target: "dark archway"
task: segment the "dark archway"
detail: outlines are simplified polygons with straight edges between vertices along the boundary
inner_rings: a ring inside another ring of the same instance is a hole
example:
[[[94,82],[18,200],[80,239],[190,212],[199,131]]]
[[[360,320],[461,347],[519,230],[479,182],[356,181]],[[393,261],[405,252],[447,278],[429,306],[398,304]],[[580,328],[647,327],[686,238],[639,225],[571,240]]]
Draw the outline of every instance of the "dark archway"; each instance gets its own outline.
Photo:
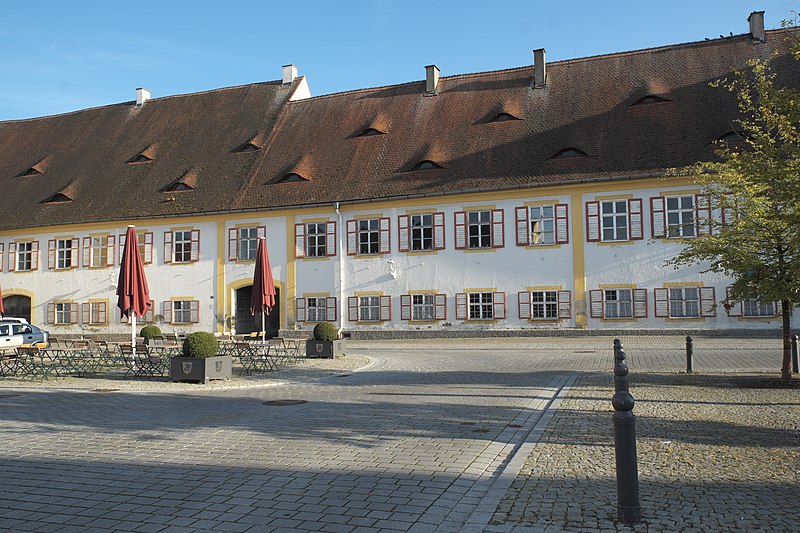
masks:
[[[235,329],[237,334],[245,334],[261,330],[261,318],[260,314],[253,315],[250,311],[250,303],[252,291],[252,285],[236,289],[235,304]],[[280,306],[278,303],[265,318],[265,324],[266,338],[277,337],[280,326]],[[276,302],[280,302],[280,291],[278,287],[275,287],[276,297]]]
[[[5,312],[5,316],[23,318],[31,322],[31,298],[23,295],[9,295],[3,297],[3,304]]]

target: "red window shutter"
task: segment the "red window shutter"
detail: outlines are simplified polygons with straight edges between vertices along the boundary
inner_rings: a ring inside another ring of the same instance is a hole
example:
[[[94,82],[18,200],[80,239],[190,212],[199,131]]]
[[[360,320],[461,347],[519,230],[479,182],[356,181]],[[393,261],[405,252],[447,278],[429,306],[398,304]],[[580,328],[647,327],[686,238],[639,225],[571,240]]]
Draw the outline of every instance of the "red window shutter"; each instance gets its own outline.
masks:
[[[164,318],[165,323],[173,323],[173,305],[172,301],[163,301],[162,304],[162,314]]]
[[[386,295],[380,297],[380,321],[391,321],[391,296]]]
[[[10,243],[8,253],[9,253],[8,268],[9,271],[16,271],[17,266],[16,261],[16,243]]]
[[[98,310],[98,318],[97,323],[102,324],[107,324],[107,302],[97,302]]]
[[[348,297],[348,320],[353,322],[357,322],[359,317],[358,312],[358,297]]]
[[[327,321],[332,322],[336,322],[338,314],[337,299],[336,297],[326,297],[326,317]]]
[[[460,211],[454,213],[455,242],[455,249],[466,249],[466,212]]]
[[[80,239],[74,237],[71,241],[71,259],[70,268],[77,268],[80,264]]]
[[[528,291],[519,291],[518,294],[518,310],[520,319],[531,319],[531,293]]]
[[[380,218],[379,221],[380,234],[379,237],[379,253],[385,254],[390,253],[391,249],[390,244],[390,218]]]
[[[266,227],[264,226],[257,226],[257,238],[262,238],[266,239]]]
[[[114,266],[115,262],[115,254],[116,250],[115,241],[115,236],[111,235],[107,235],[107,261],[106,266]]]
[[[192,300],[190,304],[190,321],[193,323],[199,323],[199,300]]]
[[[697,194],[695,197],[696,217],[697,235],[705,235],[711,233],[711,201],[709,196],[705,194]]]
[[[567,204],[557,204],[554,206],[555,214],[555,240],[557,244],[567,244],[569,241],[569,232],[568,209]]]
[[[337,250],[336,227],[336,223],[332,221],[326,223],[326,256],[332,257],[336,255]]]
[[[722,216],[722,225],[731,225],[736,218],[736,201],[734,195],[731,193],[724,193],[721,198],[722,210],[721,216]]]
[[[572,315],[571,310],[571,291],[567,290],[559,290],[558,293],[558,319],[570,319]]]
[[[55,324],[55,303],[52,303],[52,302],[47,304],[47,323],[50,324]]]
[[[143,264],[151,264],[153,261],[153,232],[145,232],[144,235],[144,251]],[[172,256],[171,251],[169,255],[171,261]]]
[[[590,318],[604,318],[604,303],[603,290],[598,289],[594,289],[589,291],[590,303]]]
[[[91,248],[92,238],[90,237],[83,237],[83,244],[82,265],[85,269],[91,266],[91,254],[92,246]]]
[[[155,301],[151,300],[149,301],[150,305],[148,309],[145,313],[142,318],[143,322],[150,323],[154,322],[154,313],[155,307],[154,302]]]
[[[456,320],[468,320],[468,297],[466,293],[456,293]]]
[[[400,318],[402,320],[412,320],[412,295],[405,294],[400,296],[400,309],[401,313]]]
[[[633,314],[635,318],[648,318],[647,299],[647,290],[638,288],[633,290]]]
[[[400,215],[398,218],[398,251],[403,252],[408,252],[410,248],[409,239],[409,215]],[[401,305],[402,307],[402,300]]]
[[[516,222],[516,242],[517,246],[525,246],[529,245],[530,230],[529,227],[529,208],[526,206],[515,208]]]
[[[48,241],[48,268],[52,270],[56,268],[55,255],[56,241],[52,239]]]
[[[433,214],[434,229],[433,227],[434,235],[434,249],[438,250],[445,248],[445,217],[444,213],[437,212]]]
[[[742,302],[733,300],[732,301],[731,294],[732,287],[728,286],[726,289],[726,304],[725,306],[728,316],[735,317],[740,317],[743,315]]]
[[[587,232],[586,236],[587,242],[595,242],[600,241],[601,234],[600,233],[600,203],[597,201],[586,202],[585,210],[586,208],[586,224]]]
[[[699,290],[700,295],[701,315],[703,317],[715,317],[716,315],[715,287],[701,287]]]
[[[492,247],[496,248],[500,248],[504,247],[504,211],[501,209],[492,210]]]
[[[306,305],[306,298],[296,298],[296,321],[300,322],[304,322],[307,320]]]
[[[446,320],[446,294],[434,294],[434,318],[437,320]]]
[[[629,239],[634,240],[639,240],[643,239],[643,228],[642,205],[642,200],[637,198],[628,199],[628,225],[630,233]]]
[[[5,259],[4,252],[4,243],[0,243],[0,272],[2,272],[4,268],[4,257]]]
[[[199,261],[200,234],[199,230],[191,230],[191,244],[190,261],[195,262]]]
[[[164,263],[171,263],[173,258],[173,248],[172,243],[173,235],[171,231],[164,232]]]
[[[91,323],[91,303],[84,303],[82,304],[74,304],[76,305],[80,305],[81,309],[81,324],[87,325]]]
[[[655,312],[655,317],[669,317],[669,292],[667,288],[655,288],[654,291]]]
[[[126,240],[126,234],[120,234],[118,240],[118,248],[119,264],[121,264],[123,254]]]
[[[506,319],[506,303],[505,292],[493,292],[493,317],[496,319]]]
[[[39,264],[39,241],[32,241],[31,246],[31,270],[38,270]]]
[[[664,197],[650,197],[651,209],[651,235],[653,239],[664,238],[666,237],[665,230],[666,225],[665,216],[666,218],[665,209],[665,201]]]
[[[295,225],[295,258],[304,258],[306,255],[306,247],[305,228],[305,224],[301,223]]]
[[[229,228],[228,247],[228,261],[236,261],[238,253],[238,228]]]
[[[70,319],[69,319],[71,324],[75,324],[78,323],[78,304],[75,302],[71,302],[70,305]]]
[[[347,255],[357,255],[357,220],[347,220]]]

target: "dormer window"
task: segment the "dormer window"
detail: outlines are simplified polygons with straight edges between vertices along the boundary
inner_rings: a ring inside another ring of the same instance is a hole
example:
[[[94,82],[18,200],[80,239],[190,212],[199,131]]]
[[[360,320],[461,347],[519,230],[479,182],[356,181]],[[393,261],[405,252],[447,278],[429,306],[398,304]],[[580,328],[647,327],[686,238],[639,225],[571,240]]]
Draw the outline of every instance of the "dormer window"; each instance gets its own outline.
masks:
[[[43,203],[48,204],[60,204],[72,202],[74,199],[62,193],[56,193],[44,201]]]
[[[509,113],[505,112],[502,112],[497,114],[493,117],[488,120],[487,123],[498,122],[503,122],[507,121],[520,120],[519,118]]]
[[[741,144],[745,142],[745,138],[743,134],[733,131],[731,131],[724,134],[716,139],[717,142],[731,144]]]
[[[664,98],[656,95],[647,95],[636,102],[631,106],[645,105],[661,103],[670,102],[670,100]]]
[[[195,188],[181,181],[171,184],[161,192],[180,192],[193,190]]]
[[[260,147],[256,145],[251,142],[247,142],[233,149],[232,153],[246,153],[258,151],[260,150]]]
[[[430,170],[435,169],[439,169],[444,168],[436,163],[430,160],[422,160],[413,166],[409,171]]]
[[[383,135],[386,133],[377,129],[370,127],[364,130],[356,135],[356,137],[365,137],[372,136]]]
[[[279,183],[302,182],[310,181],[308,179],[296,173],[288,173],[281,178],[278,182]]]
[[[154,160],[153,159],[144,154],[139,154],[127,161],[128,164],[147,163],[151,162]]]
[[[40,175],[43,173],[42,172],[33,167],[30,167],[21,174],[22,177],[29,176]]]
[[[22,177],[26,177],[40,175],[45,173],[45,159],[42,159],[27,169],[18,176]]]
[[[569,147],[561,150],[554,155],[551,159],[566,159],[580,157],[585,157],[588,155],[581,150],[573,147]]]

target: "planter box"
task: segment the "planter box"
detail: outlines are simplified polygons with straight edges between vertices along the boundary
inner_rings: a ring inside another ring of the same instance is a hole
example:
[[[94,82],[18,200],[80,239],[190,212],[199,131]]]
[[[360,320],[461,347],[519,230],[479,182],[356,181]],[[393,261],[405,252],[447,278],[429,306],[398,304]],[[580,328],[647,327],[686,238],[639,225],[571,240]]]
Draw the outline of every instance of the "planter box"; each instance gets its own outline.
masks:
[[[206,385],[210,379],[230,379],[232,370],[232,359],[230,355],[222,355],[203,359],[186,357],[171,357],[170,361],[169,376],[172,381],[191,381],[202,382]]]
[[[310,339],[306,341],[306,357],[313,358],[331,358],[343,355],[346,348],[346,341],[342,339],[331,341],[322,341]]]

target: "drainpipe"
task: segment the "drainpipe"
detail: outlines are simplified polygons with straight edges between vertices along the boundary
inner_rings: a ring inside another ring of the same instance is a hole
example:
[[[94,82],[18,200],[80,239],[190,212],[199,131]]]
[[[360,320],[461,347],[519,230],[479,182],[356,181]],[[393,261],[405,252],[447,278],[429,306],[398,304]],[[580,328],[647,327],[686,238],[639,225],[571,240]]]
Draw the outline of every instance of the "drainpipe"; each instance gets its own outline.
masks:
[[[339,326],[337,334],[341,336],[344,326],[344,314],[346,309],[345,305],[346,303],[344,295],[344,261],[343,256],[345,255],[343,245],[344,245],[343,236],[345,232],[342,215],[339,208],[339,202],[335,202],[335,209],[338,219],[338,251],[339,283],[339,303],[340,307],[339,312]]]

